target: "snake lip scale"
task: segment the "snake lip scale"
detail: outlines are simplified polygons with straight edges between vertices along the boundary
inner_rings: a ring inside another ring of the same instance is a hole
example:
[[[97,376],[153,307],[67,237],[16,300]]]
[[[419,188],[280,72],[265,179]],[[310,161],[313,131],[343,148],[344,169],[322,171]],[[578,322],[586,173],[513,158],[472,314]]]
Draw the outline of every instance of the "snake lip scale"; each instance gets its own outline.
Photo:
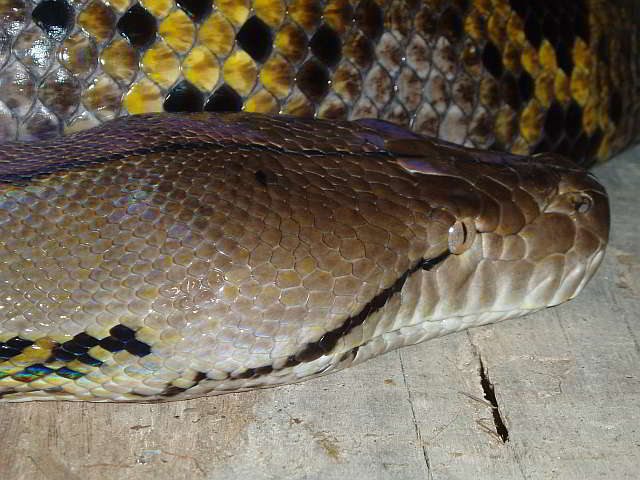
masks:
[[[594,273],[603,257],[609,234],[609,208],[606,192],[593,175],[553,153],[527,157],[462,148],[375,119],[355,122],[313,120],[241,113],[222,115],[200,113],[131,116],[63,138],[27,143],[0,144],[0,394],[3,401],[66,400],[141,402],[173,400],[294,383],[351,366],[391,350],[468,328],[519,316],[575,298]]]

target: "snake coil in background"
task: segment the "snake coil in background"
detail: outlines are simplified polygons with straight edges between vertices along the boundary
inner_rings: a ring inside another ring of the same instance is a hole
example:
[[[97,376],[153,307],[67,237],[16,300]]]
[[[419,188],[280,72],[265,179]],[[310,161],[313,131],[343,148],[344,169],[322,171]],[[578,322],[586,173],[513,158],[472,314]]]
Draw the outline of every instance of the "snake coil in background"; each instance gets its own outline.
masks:
[[[551,151],[566,155],[586,166],[608,158],[637,139],[640,126],[640,6],[636,0],[274,0],[121,1],[17,0],[0,3],[0,140],[44,139],[96,126],[111,119],[132,114],[168,111],[243,111],[337,119],[379,118],[400,124],[415,132],[478,148],[507,151],[523,155]]]

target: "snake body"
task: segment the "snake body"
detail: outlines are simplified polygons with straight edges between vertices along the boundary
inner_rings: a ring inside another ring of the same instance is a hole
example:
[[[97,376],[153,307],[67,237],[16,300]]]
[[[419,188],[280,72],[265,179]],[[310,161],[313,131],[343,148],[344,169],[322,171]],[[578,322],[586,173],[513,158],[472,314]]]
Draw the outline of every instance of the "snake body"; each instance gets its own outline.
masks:
[[[640,8],[635,0],[142,0],[89,0],[1,0],[0,5],[0,139],[41,139],[93,127],[114,118],[147,112],[244,110],[249,112],[280,113],[331,119],[382,118],[418,132],[468,146],[526,154],[551,151],[570,156],[588,166],[621,150],[636,138],[640,123]]]
[[[591,174],[553,153],[526,157],[461,148],[375,119],[352,122],[310,120],[240,113],[223,115],[202,113],[131,116],[96,129],[45,142],[2,144],[0,152],[0,394],[5,401],[46,400],[141,401],[180,399],[294,382],[345,368],[392,349],[474,326],[502,320],[566,301],[579,292],[600,264],[608,238],[609,212],[606,193]]]
[[[392,349],[470,327],[514,317],[574,298],[601,262],[608,236],[609,216],[606,192],[590,174],[549,151],[567,155],[585,166],[607,158],[636,140],[640,119],[640,10],[633,0],[421,0],[150,0],[132,1],[0,0],[0,141],[0,198],[0,396],[2,400],[162,401],[290,383],[345,368]],[[251,112],[220,115],[209,113],[144,115],[151,112],[229,111]],[[264,116],[260,112],[318,118],[314,120]]]

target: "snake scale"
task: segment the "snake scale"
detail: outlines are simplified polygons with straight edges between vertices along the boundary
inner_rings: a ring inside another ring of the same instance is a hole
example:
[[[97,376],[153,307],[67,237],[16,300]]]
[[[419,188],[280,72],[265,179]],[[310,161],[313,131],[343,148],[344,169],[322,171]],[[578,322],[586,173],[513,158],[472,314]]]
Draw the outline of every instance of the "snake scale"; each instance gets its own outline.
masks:
[[[635,141],[640,121],[640,11],[633,1],[578,0],[561,3],[543,0],[291,0],[156,0],[132,1],[0,0],[0,203],[0,400],[163,401],[290,383],[336,371],[401,346],[556,305],[576,296],[601,263],[608,239],[609,210],[606,192],[593,176],[559,153],[587,166],[609,157]]]

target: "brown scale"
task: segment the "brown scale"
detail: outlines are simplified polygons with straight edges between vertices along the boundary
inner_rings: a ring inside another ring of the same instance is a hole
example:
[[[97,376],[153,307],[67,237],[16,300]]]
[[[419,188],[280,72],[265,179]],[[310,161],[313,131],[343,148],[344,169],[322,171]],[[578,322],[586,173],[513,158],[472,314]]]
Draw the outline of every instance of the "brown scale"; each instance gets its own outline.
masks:
[[[634,141],[640,121],[640,34],[640,8],[632,1],[573,0],[568,2],[497,0],[231,0],[218,3],[189,1],[161,2],[150,0],[140,4],[94,0],[82,5],[63,0],[41,0],[33,8],[24,0],[14,0],[0,3],[0,27],[6,32],[0,54],[0,139],[39,139],[89,128],[119,116],[156,111],[240,110],[347,119],[374,116],[409,126],[413,131],[480,148],[502,149],[522,154],[553,150],[588,164],[610,157]]]

